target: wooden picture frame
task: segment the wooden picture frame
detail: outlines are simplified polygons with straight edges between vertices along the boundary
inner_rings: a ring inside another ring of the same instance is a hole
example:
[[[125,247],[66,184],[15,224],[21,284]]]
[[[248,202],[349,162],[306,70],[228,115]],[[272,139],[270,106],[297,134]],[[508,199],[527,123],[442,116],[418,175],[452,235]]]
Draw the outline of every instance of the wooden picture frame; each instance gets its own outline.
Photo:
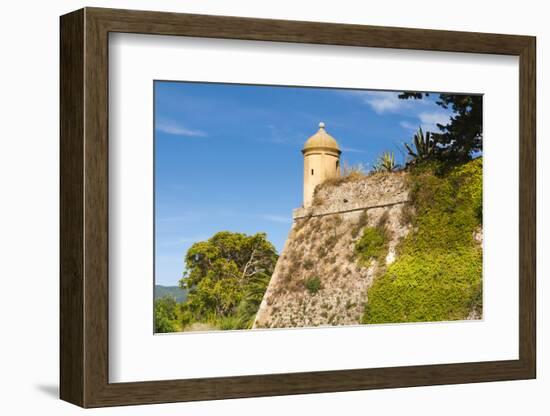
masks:
[[[62,399],[83,407],[93,407],[328,392],[508,380],[530,379],[536,377],[536,299],[535,294],[536,234],[536,154],[535,150],[536,106],[536,45],[534,37],[522,36],[276,20],[92,8],[85,8],[60,17],[60,61],[61,71],[60,112],[61,155],[60,330],[60,395]],[[108,377],[108,281],[108,35],[114,32],[354,46],[509,55],[518,56],[520,69],[519,114],[520,126],[519,237],[519,360],[514,360],[297,373],[122,383],[110,383]]]

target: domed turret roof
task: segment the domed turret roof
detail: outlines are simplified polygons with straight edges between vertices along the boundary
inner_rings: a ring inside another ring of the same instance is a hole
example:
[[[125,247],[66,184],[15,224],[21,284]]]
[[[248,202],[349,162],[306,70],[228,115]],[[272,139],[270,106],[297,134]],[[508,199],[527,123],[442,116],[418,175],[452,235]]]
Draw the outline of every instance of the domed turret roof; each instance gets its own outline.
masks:
[[[324,122],[319,122],[319,130],[305,142],[303,150],[304,151],[311,149],[318,148],[333,149],[338,152],[341,152],[337,142],[333,137],[326,132]]]

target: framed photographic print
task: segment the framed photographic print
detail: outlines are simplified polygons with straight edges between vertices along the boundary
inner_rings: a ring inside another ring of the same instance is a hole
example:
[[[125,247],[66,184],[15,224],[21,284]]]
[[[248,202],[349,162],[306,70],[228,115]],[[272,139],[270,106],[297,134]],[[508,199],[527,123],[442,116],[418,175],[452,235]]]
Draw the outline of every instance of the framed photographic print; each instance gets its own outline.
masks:
[[[535,290],[535,37],[90,8],[61,16],[61,399],[85,407],[91,407],[522,379],[536,377]]]

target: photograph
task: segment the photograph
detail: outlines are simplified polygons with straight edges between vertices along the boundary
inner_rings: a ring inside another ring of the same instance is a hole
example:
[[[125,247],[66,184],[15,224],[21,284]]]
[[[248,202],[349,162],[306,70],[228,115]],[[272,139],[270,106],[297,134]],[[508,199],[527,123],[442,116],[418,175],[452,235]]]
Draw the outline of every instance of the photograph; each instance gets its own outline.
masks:
[[[479,320],[483,318],[483,218],[482,187],[483,155],[483,94],[216,83],[155,80],[154,93],[154,333],[289,328]]]
[[[333,4],[328,11],[292,3],[290,10],[243,7],[199,9],[152,5],[134,10],[92,6],[40,14],[44,36],[25,36],[40,48],[16,47],[20,60],[35,61],[43,56],[58,56],[49,71],[35,70],[34,83],[11,82],[16,99],[11,107],[29,110],[21,85],[30,86],[37,103],[45,104],[43,90],[59,104],[42,106],[49,121],[10,120],[12,144],[21,145],[25,163],[15,160],[10,179],[22,169],[32,184],[51,178],[56,186],[15,184],[15,210],[25,213],[23,222],[5,216],[15,228],[11,245],[25,248],[7,275],[21,286],[21,266],[51,264],[57,285],[39,275],[35,308],[18,308],[19,297],[7,296],[10,311],[41,311],[39,316],[56,324],[58,332],[43,323],[14,337],[18,351],[54,335],[33,366],[14,365],[7,375],[34,383],[35,393],[61,399],[52,407],[23,389],[11,401],[79,412],[79,408],[152,409],[194,406],[192,411],[218,406],[225,415],[251,402],[251,412],[276,414],[287,411],[275,403],[292,399],[291,414],[316,407],[330,414],[344,407],[380,409],[387,413],[441,414],[441,406],[425,407],[428,387],[430,402],[454,403],[457,414],[471,413],[472,404],[492,415],[496,402],[502,415],[537,409],[548,383],[540,383],[540,292],[541,188],[540,118],[536,108],[541,96],[541,47],[548,24],[530,7],[517,7],[494,20],[494,8],[478,6],[473,20],[467,6],[437,15],[438,7],[410,8],[401,0],[404,16],[397,15],[395,5],[379,4],[387,16]],[[45,237],[44,227],[55,227],[54,244],[34,244],[31,236]],[[46,199],[51,196],[52,221],[43,216]],[[504,388],[523,394],[528,400],[511,400]],[[33,141],[20,139],[24,126],[43,133],[23,135]],[[51,146],[51,170],[42,165]],[[342,407],[340,398],[350,396],[355,402]],[[460,401],[466,388],[476,396]],[[42,149],[31,160],[28,148]],[[48,145],[58,135],[57,147]]]

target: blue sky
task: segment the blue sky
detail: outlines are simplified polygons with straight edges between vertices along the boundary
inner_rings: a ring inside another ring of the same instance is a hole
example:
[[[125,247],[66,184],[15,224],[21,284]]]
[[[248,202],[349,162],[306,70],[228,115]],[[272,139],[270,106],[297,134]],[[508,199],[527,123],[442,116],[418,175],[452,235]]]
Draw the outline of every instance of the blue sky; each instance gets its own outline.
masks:
[[[342,164],[355,165],[360,163],[368,170],[382,151],[393,151],[400,164],[405,158],[403,142],[410,142],[416,129],[420,126],[429,131],[436,131],[435,123],[447,123],[451,114],[435,104],[437,93],[422,100],[398,100],[396,92],[335,89],[155,81],[155,279],[157,284],[176,286],[184,270],[184,257],[187,250],[194,242],[203,240],[222,230],[248,233],[265,232],[280,253],[290,229],[292,209],[302,205],[302,155],[300,151],[304,142],[317,131],[319,122],[325,122],[327,132],[337,139],[342,150]]]

